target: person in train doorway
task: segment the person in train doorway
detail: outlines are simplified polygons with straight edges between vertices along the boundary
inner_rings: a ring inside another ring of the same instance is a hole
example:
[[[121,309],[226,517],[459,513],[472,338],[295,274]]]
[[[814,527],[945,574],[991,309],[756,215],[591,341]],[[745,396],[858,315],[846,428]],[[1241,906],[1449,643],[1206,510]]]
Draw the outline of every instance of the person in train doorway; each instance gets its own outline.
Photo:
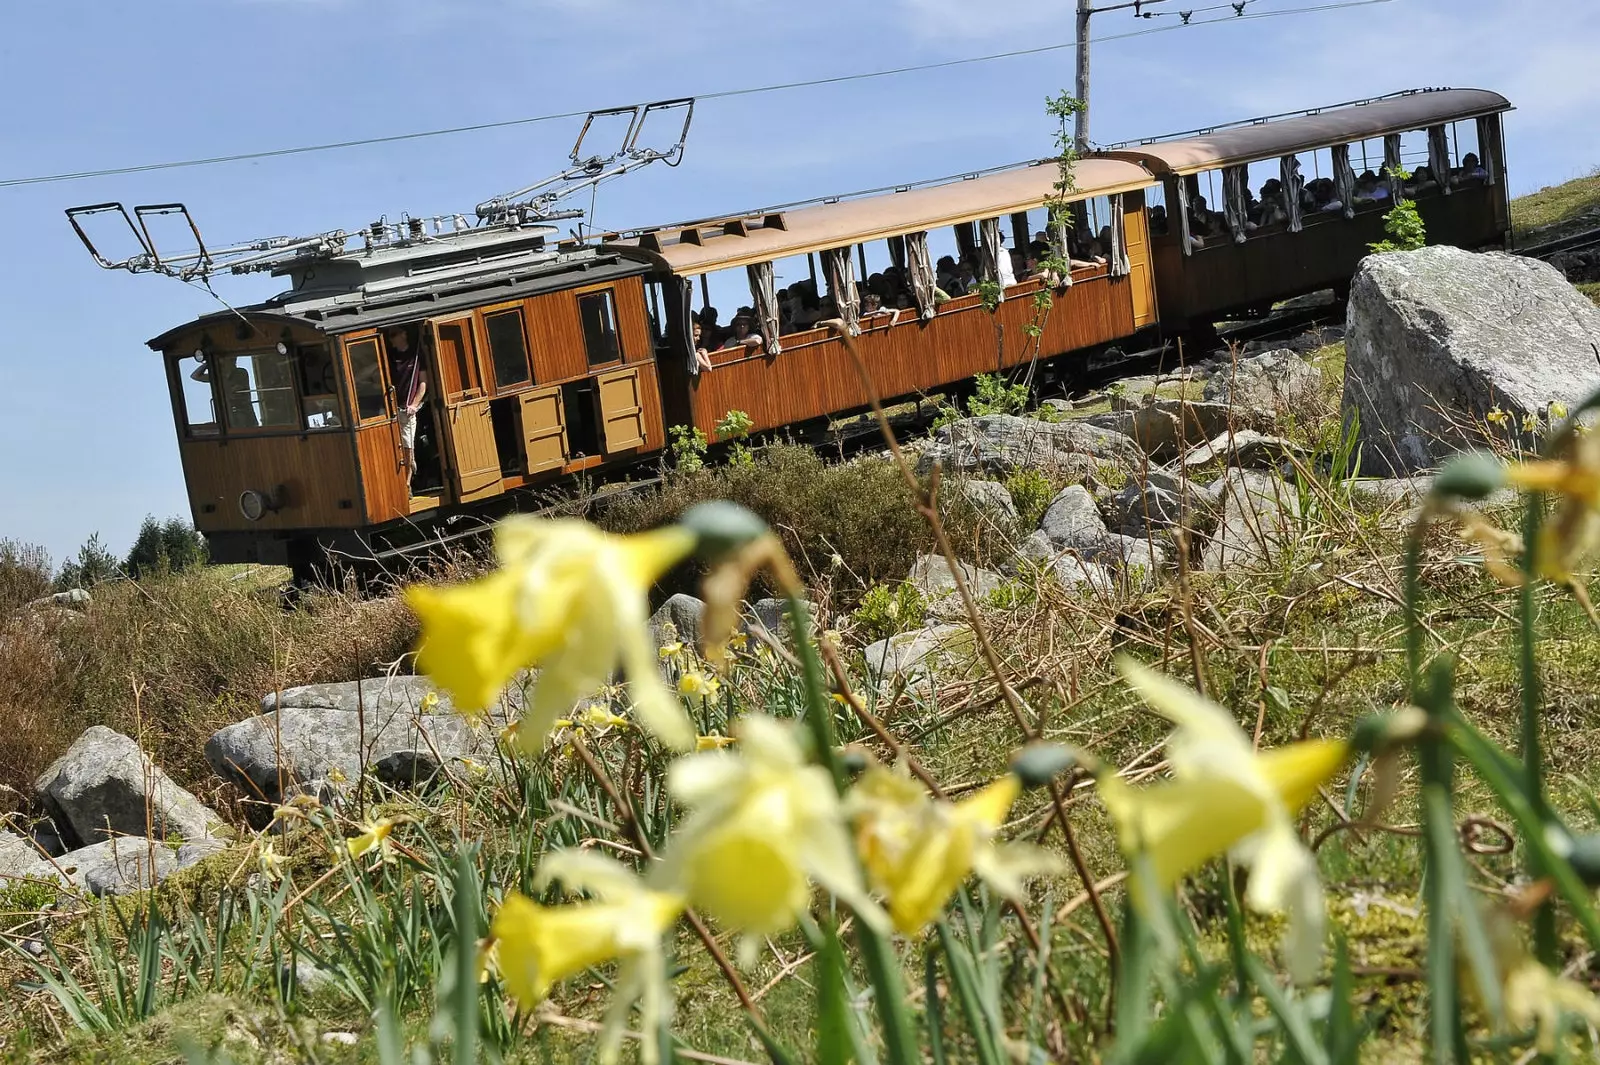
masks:
[[[384,335],[389,357],[390,380],[395,394],[401,456],[409,492],[417,474],[418,431],[427,391],[426,369],[421,358],[421,349],[412,326],[399,325],[386,330]]]

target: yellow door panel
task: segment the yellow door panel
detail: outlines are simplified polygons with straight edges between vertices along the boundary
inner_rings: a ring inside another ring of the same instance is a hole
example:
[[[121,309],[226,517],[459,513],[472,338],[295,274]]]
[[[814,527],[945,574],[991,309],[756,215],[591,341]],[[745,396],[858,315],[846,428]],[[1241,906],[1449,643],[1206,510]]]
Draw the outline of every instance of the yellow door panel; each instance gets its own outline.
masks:
[[[558,387],[523,393],[520,397],[527,474],[531,475],[562,467],[568,459],[568,443],[561,391]]]
[[[490,411],[490,400],[486,398],[449,407],[446,421],[458,501],[465,502],[497,494],[501,477],[500,464]]]
[[[645,442],[645,428],[638,368],[631,368],[602,375],[597,378],[605,451],[611,453],[642,446]]]

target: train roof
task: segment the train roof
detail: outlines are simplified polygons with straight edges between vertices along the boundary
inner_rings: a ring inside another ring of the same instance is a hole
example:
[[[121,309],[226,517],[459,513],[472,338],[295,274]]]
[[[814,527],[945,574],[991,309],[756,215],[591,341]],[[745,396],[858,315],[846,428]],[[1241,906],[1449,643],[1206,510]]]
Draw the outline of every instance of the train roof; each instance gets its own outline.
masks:
[[[647,231],[612,245],[629,254],[650,253],[679,275],[691,275],[864,242],[898,234],[962,223],[1037,207],[1052,196],[1060,173],[1054,159],[976,177],[777,212],[696,223],[677,228]],[[1074,171],[1077,190],[1068,198],[1074,200],[1137,190],[1157,183],[1142,166],[1118,159],[1086,158],[1078,161]]]
[[[1140,163],[1158,175],[1184,175],[1367,139],[1510,110],[1512,105],[1498,93],[1476,89],[1423,89],[1321,110],[1291,118],[1260,120],[1172,140],[1133,146],[1103,154],[1108,157]]]
[[[300,326],[327,334],[338,334],[434,317],[491,303],[516,300],[561,289],[641,275],[652,268],[647,264],[629,260],[615,253],[580,246],[567,250],[515,255],[495,264],[453,262],[440,267],[437,273],[419,271],[362,289],[307,292],[303,286],[252,306],[215,312],[174,328],[146,343],[159,352],[192,328],[234,320],[238,314]]]

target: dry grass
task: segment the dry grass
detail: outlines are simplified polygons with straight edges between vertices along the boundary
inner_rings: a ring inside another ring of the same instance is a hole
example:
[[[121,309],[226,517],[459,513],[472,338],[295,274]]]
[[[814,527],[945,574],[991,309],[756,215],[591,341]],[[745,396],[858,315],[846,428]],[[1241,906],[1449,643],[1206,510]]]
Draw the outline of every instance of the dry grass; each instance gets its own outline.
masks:
[[[1557,239],[1568,234],[1600,225],[1600,169],[1588,175],[1517,198],[1511,204],[1512,222],[1515,238],[1519,244],[1537,243]]]

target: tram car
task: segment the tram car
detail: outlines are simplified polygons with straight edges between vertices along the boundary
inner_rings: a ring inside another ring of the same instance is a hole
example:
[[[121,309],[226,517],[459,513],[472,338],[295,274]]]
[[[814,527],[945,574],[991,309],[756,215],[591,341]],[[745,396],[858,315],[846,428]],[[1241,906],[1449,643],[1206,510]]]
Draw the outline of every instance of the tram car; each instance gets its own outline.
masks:
[[[73,207],[67,215],[102,266],[184,277],[264,269],[289,281],[284,294],[252,306],[212,313],[148,341],[164,364],[193,519],[218,561],[284,564],[305,575],[335,556],[370,565],[461,534],[579,475],[602,481],[659,460],[671,426],[694,426],[710,436],[728,411],[743,410],[758,433],[858,411],[868,403],[838,329],[852,332],[877,389],[887,400],[920,395],[1026,362],[1083,359],[1112,345],[1135,351],[1307,292],[1346,286],[1397,195],[1416,200],[1432,241],[1472,248],[1507,246],[1510,237],[1501,120],[1510,103],[1481,90],[1415,90],[1394,96],[1125,145],[1076,161],[1070,228],[1049,221],[1060,175],[1055,159],[931,184],[627,233],[561,236],[557,202],[598,179],[681,154],[692,100],[623,109],[629,130],[616,154],[582,158],[582,134],[567,172],[479,206],[475,225],[458,216],[375,224],[362,231],[162,255],[146,222],[182,205]],[[116,263],[100,256],[83,223],[102,212],[126,219],[144,251]],[[729,340],[708,336],[712,276],[750,293]],[[675,107],[688,109],[677,143],[663,152],[637,146],[645,119]],[[1067,257],[1070,273],[1030,276],[1033,252]],[[1048,286],[1054,307],[1041,317],[1033,296]],[[878,306],[891,284],[907,307]],[[1258,197],[1249,185],[1251,168],[1268,177]]]

